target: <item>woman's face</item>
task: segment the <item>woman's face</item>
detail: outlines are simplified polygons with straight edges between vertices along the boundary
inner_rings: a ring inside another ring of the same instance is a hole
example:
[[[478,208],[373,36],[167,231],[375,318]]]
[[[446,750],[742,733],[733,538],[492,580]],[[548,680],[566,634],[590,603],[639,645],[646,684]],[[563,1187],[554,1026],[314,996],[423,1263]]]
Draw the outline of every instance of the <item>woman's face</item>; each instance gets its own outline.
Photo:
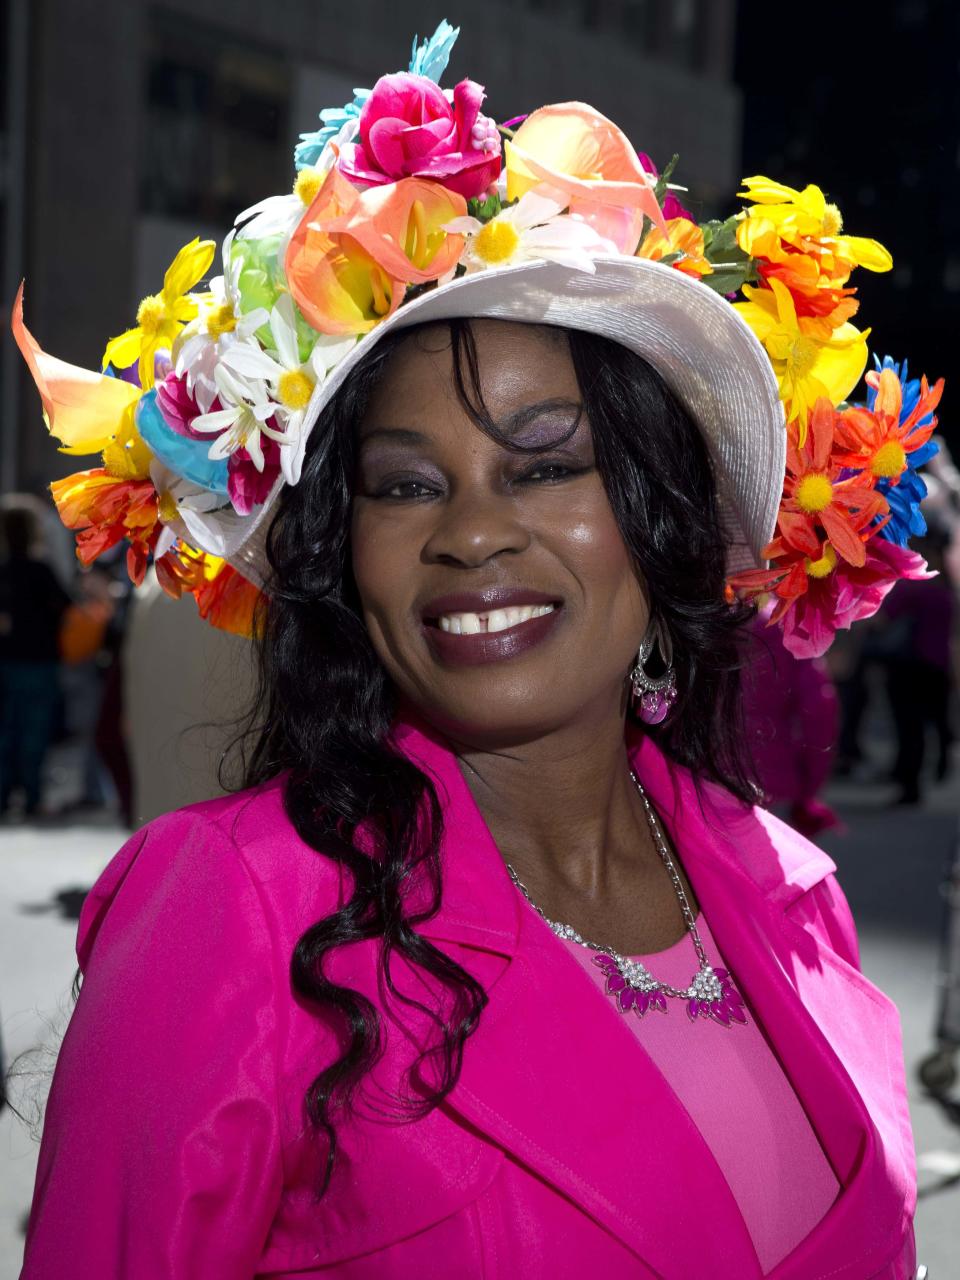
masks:
[[[352,522],[353,566],[365,619],[375,650],[401,693],[431,724],[468,742],[506,745],[539,736],[577,719],[621,714],[624,682],[647,624],[648,606],[595,465],[590,425],[583,413],[571,438],[538,454],[517,453],[493,441],[473,422],[457,398],[448,328],[442,324],[419,331],[393,353],[359,426],[359,457]],[[505,437],[529,445],[564,440],[580,409],[580,394],[565,335],[541,327],[495,320],[472,321],[484,401]]]

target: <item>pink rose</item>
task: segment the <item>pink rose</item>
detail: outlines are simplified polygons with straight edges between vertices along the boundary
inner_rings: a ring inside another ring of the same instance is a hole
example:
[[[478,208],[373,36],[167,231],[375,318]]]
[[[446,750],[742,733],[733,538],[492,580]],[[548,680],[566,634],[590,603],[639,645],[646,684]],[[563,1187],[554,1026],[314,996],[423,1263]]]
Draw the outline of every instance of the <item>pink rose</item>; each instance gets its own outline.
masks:
[[[501,168],[500,139],[494,122],[478,111],[485,95],[482,86],[465,79],[454,88],[452,105],[436,83],[427,77],[403,72],[383,76],[378,80],[362,110],[359,122],[359,141],[341,146],[338,164],[340,171],[357,186],[383,185],[407,177],[434,179],[466,199],[483,195],[498,176]]]

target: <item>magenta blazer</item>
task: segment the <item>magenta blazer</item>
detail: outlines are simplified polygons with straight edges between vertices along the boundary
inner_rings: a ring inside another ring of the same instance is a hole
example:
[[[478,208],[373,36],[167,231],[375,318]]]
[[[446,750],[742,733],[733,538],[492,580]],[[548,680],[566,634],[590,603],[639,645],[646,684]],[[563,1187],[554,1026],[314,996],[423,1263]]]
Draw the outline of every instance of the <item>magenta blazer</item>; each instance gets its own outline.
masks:
[[[303,1118],[303,1089],[333,1053],[330,1024],[290,993],[289,960],[300,932],[343,900],[339,869],[300,841],[284,813],[280,783],[166,815],[135,835],[110,864],[84,904],[78,950],[85,981],[61,1051],[50,1098],[26,1251],[24,1280],[213,1280],[323,1276],[346,1280],[541,1280],[602,1275],[607,1280],[757,1280],[762,1274],[740,1211],[710,1150],[665,1079],[574,957],[524,906],[449,749],[411,725],[398,725],[397,745],[434,776],[445,812],[443,905],[421,931],[482,981],[491,999],[466,1047],[462,1077],[446,1103],[419,1122],[397,1123],[383,1097],[395,1089],[427,1029],[411,1015],[386,1012],[387,1048],[352,1119],[340,1116],[341,1155],[327,1197],[317,1201],[318,1143]],[[904,1280],[914,1272],[915,1171],[896,1007],[860,974],[855,930],[830,858],[777,820],[712,788],[702,811],[688,776],[631,730],[629,752],[674,840],[718,944],[775,1048],[835,1171],[842,1192],[820,1225],[772,1272],[777,1280]],[[375,943],[337,949],[330,958],[330,975],[366,993],[382,1009]],[[397,985],[425,999],[420,977],[397,964]],[[698,1024],[677,1026],[696,1053]]]

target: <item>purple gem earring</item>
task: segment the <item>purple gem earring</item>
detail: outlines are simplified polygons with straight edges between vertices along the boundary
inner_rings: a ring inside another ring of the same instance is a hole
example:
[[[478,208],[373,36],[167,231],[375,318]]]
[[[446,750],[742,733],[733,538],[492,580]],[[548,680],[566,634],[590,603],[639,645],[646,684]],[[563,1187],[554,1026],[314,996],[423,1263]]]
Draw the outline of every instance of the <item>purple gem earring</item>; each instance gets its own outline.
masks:
[[[658,619],[651,623],[639,649],[636,663],[630,674],[633,696],[639,703],[638,714],[646,724],[660,724],[665,720],[677,698],[676,678],[673,663],[672,643],[666,628]],[[655,647],[659,648],[663,669],[659,676],[650,676],[644,667]]]

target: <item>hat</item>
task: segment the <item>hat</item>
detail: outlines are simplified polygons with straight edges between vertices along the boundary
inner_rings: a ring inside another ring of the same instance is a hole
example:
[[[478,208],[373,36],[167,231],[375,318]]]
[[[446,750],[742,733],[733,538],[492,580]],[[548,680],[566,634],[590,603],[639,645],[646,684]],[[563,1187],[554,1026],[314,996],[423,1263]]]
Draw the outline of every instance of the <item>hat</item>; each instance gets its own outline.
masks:
[[[797,190],[758,176],[744,181],[745,206],[724,221],[697,223],[670,183],[676,158],[661,172],[611,121],[581,101],[551,104],[501,124],[482,114],[483,88],[468,78],[445,90],[438,84],[459,31],[443,21],[430,39],[414,43],[408,70],[386,75],[343,107],[320,111],[321,129],[300,138],[294,189],[242,212],[222,246],[223,273],[202,287],[217,246],[194,239],[174,258],[159,292],[141,301],[134,326],[107,343],[101,374],[70,367],[43,352],[22,323],[22,289],[14,308],[13,330],[41,393],[48,427],[68,453],[101,452],[103,465],[53,484],[53,498],[85,564],[125,539],[131,578],[139,583],[150,561],[168,593],[193,595],[203,616],[231,630],[248,630],[259,591],[269,585],[264,538],[283,486],[298,484],[309,437],[326,405],[367,352],[390,331],[453,317],[486,317],[590,331],[629,347],[655,368],[703,432],[712,455],[730,546],[728,591],[750,598],[772,593],[787,646],[801,656],[824,651],[837,627],[873,612],[896,579],[926,571],[905,543],[920,519],[918,463],[929,456],[939,390],[920,383],[911,404],[904,371],[888,360],[873,374],[863,406],[845,404],[867,365],[866,335],[850,322],[859,305],[848,282],[852,269],[889,270],[891,257],[877,242],[843,234],[839,212],[814,185]]]
[[[619,256],[594,259],[594,273],[543,260],[462,277],[409,301],[364,336],[327,377],[317,408],[320,412],[372,346],[389,332],[422,323],[458,317],[481,317],[578,329],[610,338],[640,355],[657,370],[704,434],[712,452],[731,543],[729,562],[732,569],[756,565],[774,532],[783,479],[786,444],[783,409],[770,361],[750,328],[721,296],[667,266],[634,257]],[[231,563],[248,577],[263,584],[268,576],[264,545],[270,514],[285,481],[280,477],[262,507],[228,552]]]

